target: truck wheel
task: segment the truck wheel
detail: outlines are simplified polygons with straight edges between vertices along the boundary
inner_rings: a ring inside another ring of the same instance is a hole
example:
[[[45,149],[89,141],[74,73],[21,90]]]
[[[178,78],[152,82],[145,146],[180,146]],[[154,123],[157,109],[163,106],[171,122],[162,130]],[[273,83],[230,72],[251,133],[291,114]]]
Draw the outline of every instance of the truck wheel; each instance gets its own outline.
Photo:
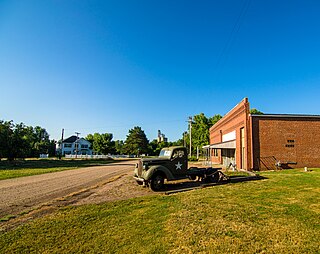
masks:
[[[219,172],[216,173],[211,175],[210,177],[210,181],[213,183],[217,183],[219,180],[220,176]]]
[[[161,175],[159,174],[155,176],[151,179],[150,186],[153,191],[161,191],[159,190],[163,189],[164,183],[164,177]]]
[[[196,175],[190,175],[189,178],[190,180],[194,181],[198,180]]]

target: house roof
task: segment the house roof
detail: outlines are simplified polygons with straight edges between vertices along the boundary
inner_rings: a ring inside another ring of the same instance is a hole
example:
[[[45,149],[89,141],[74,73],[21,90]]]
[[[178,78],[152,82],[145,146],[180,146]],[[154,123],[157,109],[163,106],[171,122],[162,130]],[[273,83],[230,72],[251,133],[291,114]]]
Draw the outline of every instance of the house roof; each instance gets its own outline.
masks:
[[[68,137],[70,138],[64,139],[62,143],[73,143],[77,140],[77,136],[73,135],[73,136]]]

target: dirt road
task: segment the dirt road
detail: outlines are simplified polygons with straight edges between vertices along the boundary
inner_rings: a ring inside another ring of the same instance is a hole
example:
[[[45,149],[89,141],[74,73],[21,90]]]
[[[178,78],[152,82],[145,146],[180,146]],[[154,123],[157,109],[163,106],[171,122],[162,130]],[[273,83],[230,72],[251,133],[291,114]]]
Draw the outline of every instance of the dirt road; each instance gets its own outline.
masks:
[[[0,218],[7,215],[16,215],[25,211],[34,209],[53,200],[58,200],[74,193],[87,193],[86,198],[95,192],[88,193],[88,190],[97,189],[97,186],[106,188],[105,185],[107,182],[110,189],[115,188],[124,181],[130,181],[134,166],[134,161],[119,162],[103,166],[84,168],[53,173],[18,178],[5,180],[0,181]],[[115,198],[109,197],[104,197],[110,200]],[[119,181],[122,177],[123,180]]]

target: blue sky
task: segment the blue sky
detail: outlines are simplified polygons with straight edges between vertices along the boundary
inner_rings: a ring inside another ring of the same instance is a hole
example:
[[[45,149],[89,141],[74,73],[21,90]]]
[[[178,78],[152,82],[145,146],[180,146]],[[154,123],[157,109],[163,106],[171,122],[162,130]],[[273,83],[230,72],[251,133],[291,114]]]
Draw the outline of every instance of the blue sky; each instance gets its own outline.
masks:
[[[112,132],[115,139],[125,139],[129,129],[140,125],[150,140],[156,138],[158,128],[172,141],[180,138],[186,129],[188,116],[203,113],[208,116],[226,113],[242,99],[248,96],[251,106],[267,113],[291,113],[320,114],[319,86],[320,80],[320,1],[255,1],[251,0],[225,1],[184,1],[180,0],[162,1],[136,0],[118,1],[77,1],[61,0],[31,1],[0,0],[0,119],[45,127],[53,139],[59,139],[63,127],[66,137],[80,131],[82,137],[95,132]]]

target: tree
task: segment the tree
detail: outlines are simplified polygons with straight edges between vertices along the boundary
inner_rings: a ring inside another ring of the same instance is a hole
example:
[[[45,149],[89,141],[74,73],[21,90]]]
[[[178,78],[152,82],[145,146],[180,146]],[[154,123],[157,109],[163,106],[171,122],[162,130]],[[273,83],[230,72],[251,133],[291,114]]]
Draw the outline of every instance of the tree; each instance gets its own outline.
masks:
[[[109,133],[102,133],[104,134],[96,133],[92,134],[88,134],[86,138],[89,142],[91,142],[93,150],[97,153],[100,154],[110,154],[108,153],[114,154],[115,152],[115,143],[116,142],[112,141],[113,137],[113,134]]]
[[[11,147],[11,140],[13,132],[13,125],[12,121],[4,121],[0,120],[0,159],[3,158],[7,158],[9,153],[9,147]]]
[[[49,141],[49,135],[45,129],[39,126],[34,127],[24,125],[23,123],[15,124],[11,121],[0,121],[0,159],[5,157],[9,160],[14,160],[15,158],[38,157],[42,153],[48,153],[50,149],[50,155],[54,155],[55,144],[55,140]]]
[[[159,155],[160,152],[162,148],[172,146],[172,142],[159,142],[157,141],[159,140],[155,139],[149,143],[149,155],[155,156]]]
[[[49,153],[50,146],[52,146],[51,142],[49,139],[49,135],[45,129],[39,126],[37,126],[33,128],[32,139],[33,142],[32,147],[33,151],[33,155],[37,157],[41,154],[44,154]]]
[[[255,108],[253,108],[250,110],[250,114],[263,115],[264,113]]]
[[[124,141],[120,140],[116,140],[115,143],[115,148],[116,154],[119,154],[120,155],[125,153],[124,148]]]
[[[219,114],[215,114],[213,117],[209,118],[209,122],[210,126],[209,129],[211,127],[221,119],[223,117]]]
[[[196,149],[196,147],[202,148],[201,147],[208,144],[209,142],[209,130],[210,126],[209,119],[202,113],[198,114],[200,115],[196,115],[193,117],[192,130],[192,140],[193,148]]]
[[[30,157],[31,153],[32,144],[30,142],[30,136],[32,135],[31,128],[29,128],[22,123],[21,123],[14,125],[12,136],[10,138],[10,144],[8,148],[9,150],[8,156],[8,160],[13,160],[16,158],[23,158]]]
[[[209,130],[215,123],[219,121],[222,117],[221,115],[217,114],[212,117],[207,118],[204,114],[205,113],[200,113],[200,114],[193,116],[192,128],[191,133],[192,137],[192,151],[193,155],[196,151],[197,147],[202,151],[201,148],[204,146],[209,144]],[[184,134],[186,146],[189,147],[190,141],[189,137],[190,133],[190,129],[187,134]]]
[[[124,148],[127,154],[132,154],[139,156],[141,154],[148,153],[148,148],[149,142],[144,132],[141,128],[137,126],[132,129],[129,130],[129,134],[127,136],[126,140],[124,144]]]

